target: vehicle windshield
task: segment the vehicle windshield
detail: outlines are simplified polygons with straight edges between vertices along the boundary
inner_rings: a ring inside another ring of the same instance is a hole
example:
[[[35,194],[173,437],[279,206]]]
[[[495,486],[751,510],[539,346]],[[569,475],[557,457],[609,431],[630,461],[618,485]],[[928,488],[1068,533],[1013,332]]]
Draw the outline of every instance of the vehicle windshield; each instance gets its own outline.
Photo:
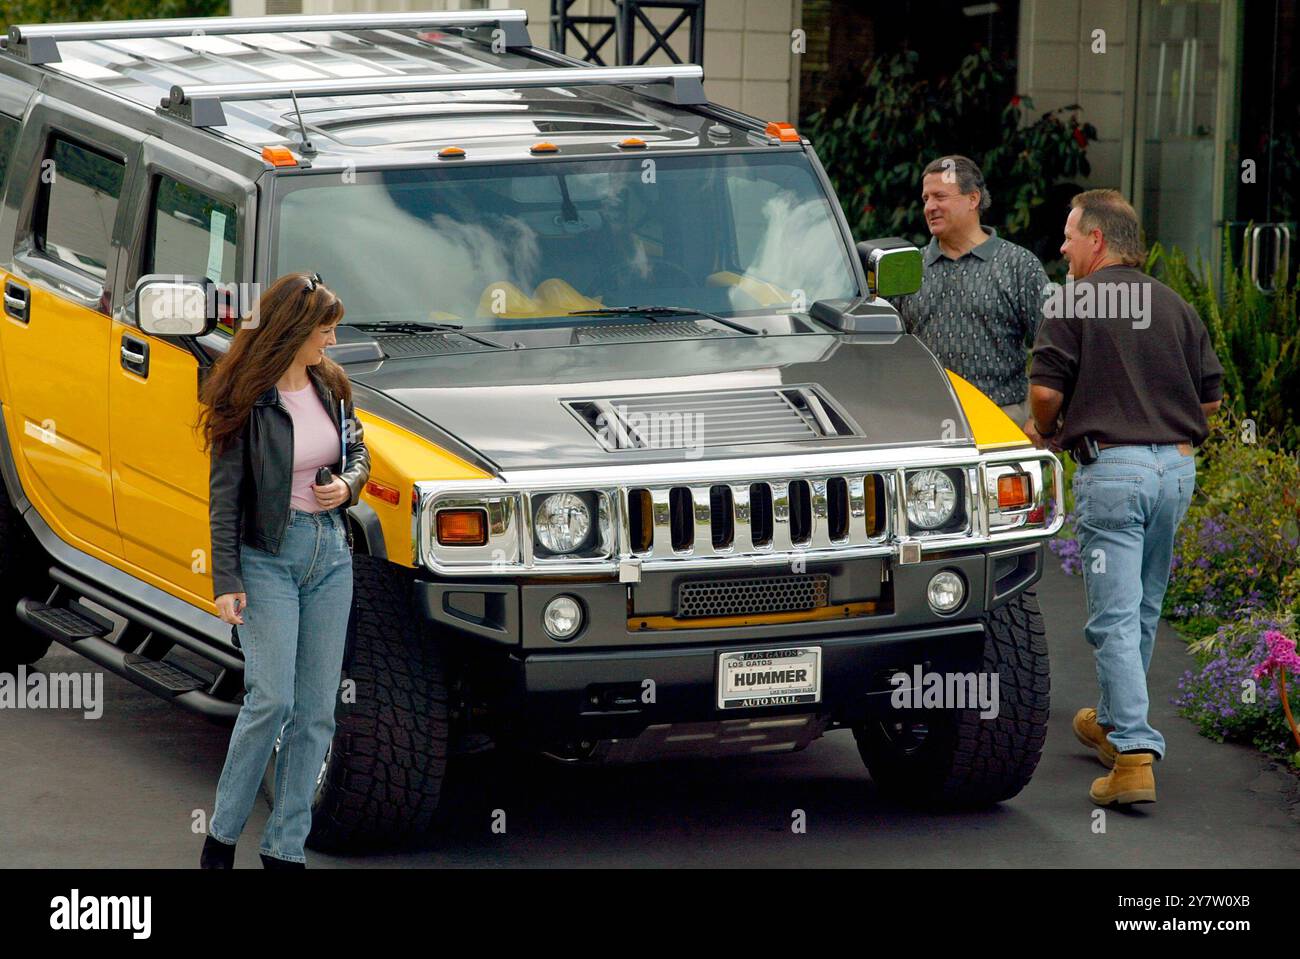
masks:
[[[803,311],[819,299],[852,297],[858,292],[846,245],[827,197],[807,159],[799,154],[734,153],[690,156],[622,156],[597,160],[531,162],[409,170],[288,177],[277,182],[278,224],[272,254],[272,277],[299,270],[317,271],[345,303],[345,323],[456,323],[476,330],[555,324],[555,317],[619,306],[673,306],[728,316]]]

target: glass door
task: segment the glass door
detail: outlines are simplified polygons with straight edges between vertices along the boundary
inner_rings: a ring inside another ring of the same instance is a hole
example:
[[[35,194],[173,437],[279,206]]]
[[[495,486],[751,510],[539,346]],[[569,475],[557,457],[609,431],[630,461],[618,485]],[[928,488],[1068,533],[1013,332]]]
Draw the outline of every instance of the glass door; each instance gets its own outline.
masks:
[[[1239,10],[1234,0],[1142,0],[1138,14],[1138,78],[1135,116],[1134,201],[1149,242],[1182,249],[1194,263],[1200,255],[1215,263],[1221,243],[1224,204],[1227,131],[1233,127],[1231,88],[1236,64],[1235,34]]]
[[[1292,277],[1297,266],[1297,221],[1300,217],[1300,106],[1300,53],[1297,49],[1297,26],[1300,19],[1300,0],[1253,0],[1243,4],[1240,62],[1244,65],[1238,80],[1236,99],[1239,113],[1234,168],[1228,171],[1231,193],[1226,209],[1232,234],[1234,259],[1244,257],[1253,280],[1262,290],[1271,291],[1276,285],[1276,275],[1285,263]]]

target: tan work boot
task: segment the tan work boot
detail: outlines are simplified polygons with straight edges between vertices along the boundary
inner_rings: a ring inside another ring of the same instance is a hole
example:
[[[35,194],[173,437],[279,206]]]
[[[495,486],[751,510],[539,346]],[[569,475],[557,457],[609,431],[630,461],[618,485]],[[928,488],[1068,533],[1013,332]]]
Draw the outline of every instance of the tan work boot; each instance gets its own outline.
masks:
[[[1090,790],[1090,797],[1095,804],[1102,805],[1156,802],[1153,766],[1154,755],[1147,753],[1121,753],[1116,756],[1115,765],[1107,776],[1094,780]]]
[[[1094,749],[1099,760],[1108,768],[1113,768],[1118,751],[1114,745],[1109,742],[1106,735],[1107,730],[1098,724],[1095,708],[1088,707],[1079,710],[1074,717],[1072,727],[1077,739],[1085,746]]]

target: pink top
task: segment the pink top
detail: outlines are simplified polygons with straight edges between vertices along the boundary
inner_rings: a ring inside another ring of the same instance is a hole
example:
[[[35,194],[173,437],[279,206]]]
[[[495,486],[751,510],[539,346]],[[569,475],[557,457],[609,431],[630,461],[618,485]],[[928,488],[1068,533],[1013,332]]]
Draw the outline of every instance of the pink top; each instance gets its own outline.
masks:
[[[318,468],[322,466],[335,467],[338,461],[340,446],[339,432],[310,382],[302,390],[292,391],[279,390],[279,395],[292,416],[294,445],[291,502],[293,508],[309,512],[317,512],[321,509],[311,488]]]

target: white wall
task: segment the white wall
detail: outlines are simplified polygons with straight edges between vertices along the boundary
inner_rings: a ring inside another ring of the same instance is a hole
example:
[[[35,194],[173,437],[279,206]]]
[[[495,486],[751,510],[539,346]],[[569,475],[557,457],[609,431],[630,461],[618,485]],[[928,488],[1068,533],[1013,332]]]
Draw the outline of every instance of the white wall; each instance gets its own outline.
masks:
[[[1098,141],[1089,145],[1088,156],[1093,172],[1085,182],[1090,186],[1122,188],[1123,142],[1126,128],[1132,127],[1132,117],[1126,115],[1126,88],[1129,83],[1128,31],[1130,0],[1022,0],[1019,35],[1019,91],[1032,97],[1038,114],[1075,102],[1082,105],[1081,118],[1097,127]],[[1093,53],[1093,30],[1105,30],[1106,53]]]

